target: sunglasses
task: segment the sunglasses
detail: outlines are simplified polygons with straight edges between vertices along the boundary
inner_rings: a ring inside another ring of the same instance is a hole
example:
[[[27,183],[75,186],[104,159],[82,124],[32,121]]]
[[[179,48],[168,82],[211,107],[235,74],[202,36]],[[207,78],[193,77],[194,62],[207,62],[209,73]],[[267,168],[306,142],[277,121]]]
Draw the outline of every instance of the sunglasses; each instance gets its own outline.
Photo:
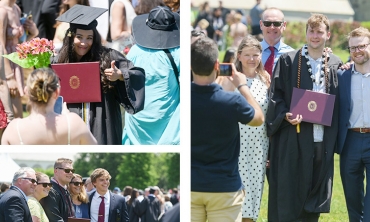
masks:
[[[205,33],[203,31],[193,30],[192,29],[191,34],[192,37],[205,36]]]
[[[81,182],[70,182],[70,184],[73,184],[75,186],[81,186],[85,183]]]
[[[76,171],[73,169],[69,169],[61,168],[57,168],[55,169],[60,169],[64,170],[65,173],[70,173],[70,172],[74,173]]]
[[[280,27],[283,23],[283,21],[262,21],[262,22],[265,27],[269,27],[273,24],[274,27]]]
[[[36,180],[32,178],[29,178],[25,177],[20,179],[25,179],[30,181],[31,183],[36,184],[37,184],[37,180]]]
[[[52,187],[52,183],[37,183],[38,185],[42,185],[44,188],[49,187],[51,188]]]

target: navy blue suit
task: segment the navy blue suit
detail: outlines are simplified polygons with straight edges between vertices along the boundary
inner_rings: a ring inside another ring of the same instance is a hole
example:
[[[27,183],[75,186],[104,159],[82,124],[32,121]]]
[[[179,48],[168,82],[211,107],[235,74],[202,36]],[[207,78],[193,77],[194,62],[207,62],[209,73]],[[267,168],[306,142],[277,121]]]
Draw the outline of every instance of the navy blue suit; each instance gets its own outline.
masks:
[[[109,216],[108,222],[129,222],[128,212],[127,209],[126,202],[124,197],[113,193],[109,191],[110,197]],[[95,194],[96,191],[90,193],[89,198],[89,214],[91,218],[90,208],[91,210],[91,203],[92,199]]]
[[[338,70],[339,92],[339,127],[336,152],[340,155],[340,170],[347,208],[350,222],[355,221],[363,221],[370,222],[370,155],[370,133],[365,133],[355,132],[349,129],[351,127],[349,121],[353,106],[351,95],[351,88],[352,67],[347,70]],[[366,175],[367,183],[366,196],[364,196],[364,173],[366,167]],[[363,95],[366,100],[368,95]]]
[[[22,193],[16,188],[13,186],[11,186],[10,189],[0,196],[0,221],[3,222],[32,222],[32,217],[26,200]]]

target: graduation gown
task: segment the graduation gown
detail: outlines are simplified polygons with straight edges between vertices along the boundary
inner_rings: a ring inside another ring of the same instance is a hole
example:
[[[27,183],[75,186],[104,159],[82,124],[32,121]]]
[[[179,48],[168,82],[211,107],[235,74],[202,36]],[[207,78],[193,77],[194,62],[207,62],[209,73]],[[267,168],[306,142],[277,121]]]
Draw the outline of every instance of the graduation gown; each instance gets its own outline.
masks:
[[[314,148],[313,129],[313,123],[302,122],[300,125],[300,133],[296,133],[296,126],[294,126],[284,119],[285,115],[289,111],[291,100],[293,87],[297,87],[297,80],[299,51],[296,50],[282,55],[276,65],[271,86],[271,98],[266,116],[267,133],[271,140],[270,153],[268,221],[294,221],[301,217],[307,213],[314,213],[329,212],[332,192],[333,170],[333,159],[338,128],[338,96],[336,97],[331,127],[324,126],[323,149],[323,160],[318,181],[314,187],[312,185]],[[341,64],[341,60],[336,56],[331,53],[328,61],[329,75],[329,94],[338,95],[338,91],[337,69]],[[305,57],[301,57],[301,79],[300,88],[311,90],[313,89],[313,83],[309,73]]]
[[[110,83],[115,87],[113,89],[109,89],[106,93],[103,92],[102,83],[101,84],[101,92],[102,102],[94,102],[90,103],[90,121],[89,119],[90,130],[95,138],[96,138],[99,145],[122,145],[122,131],[123,133],[122,118],[120,104],[129,114],[134,114],[142,110],[144,106],[145,90],[144,91],[145,79],[145,72],[142,68],[134,67],[133,63],[127,59],[124,55],[117,51],[112,49],[111,48],[109,54],[111,60],[115,60],[115,66],[123,72],[124,81],[118,80]],[[82,113],[83,111],[81,103],[67,103],[67,106],[70,111],[76,113],[82,117]],[[57,56],[53,61],[58,61]]]

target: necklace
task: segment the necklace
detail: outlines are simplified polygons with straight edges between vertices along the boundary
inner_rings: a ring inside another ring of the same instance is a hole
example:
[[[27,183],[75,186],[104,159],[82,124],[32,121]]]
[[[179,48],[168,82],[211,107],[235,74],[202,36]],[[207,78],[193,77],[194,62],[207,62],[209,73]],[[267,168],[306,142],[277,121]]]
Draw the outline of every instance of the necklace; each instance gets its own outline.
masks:
[[[327,62],[329,55],[324,51],[323,50],[322,59],[322,63],[320,73],[319,81],[317,84],[316,80],[316,76],[312,73],[312,68],[311,64],[309,60],[308,53],[308,48],[305,44],[302,50],[303,53],[305,58],[306,58],[306,62],[308,69],[308,70],[310,77],[312,80],[316,85],[321,85],[323,82],[325,77],[325,79],[326,93],[328,89],[328,74],[329,70],[327,66]]]

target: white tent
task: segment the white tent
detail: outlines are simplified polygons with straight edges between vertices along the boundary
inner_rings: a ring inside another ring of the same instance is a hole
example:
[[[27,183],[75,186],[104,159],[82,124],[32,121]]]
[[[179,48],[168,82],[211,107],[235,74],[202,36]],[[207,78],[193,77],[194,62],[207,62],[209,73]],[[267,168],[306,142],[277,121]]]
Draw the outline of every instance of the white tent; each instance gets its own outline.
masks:
[[[6,153],[0,153],[0,183],[3,182],[12,182],[13,177],[15,172],[19,170],[20,168],[20,166]]]

